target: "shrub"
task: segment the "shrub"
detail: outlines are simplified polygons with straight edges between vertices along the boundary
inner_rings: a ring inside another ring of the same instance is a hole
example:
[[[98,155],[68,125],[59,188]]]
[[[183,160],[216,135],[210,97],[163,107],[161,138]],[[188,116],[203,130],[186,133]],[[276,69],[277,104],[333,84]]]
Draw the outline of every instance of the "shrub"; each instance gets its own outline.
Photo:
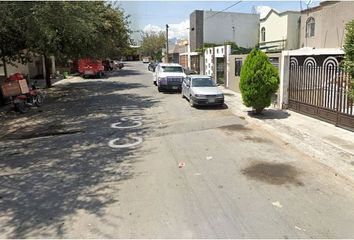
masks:
[[[264,108],[270,106],[271,102],[272,95],[278,90],[279,82],[279,77],[277,69],[270,63],[266,54],[259,50],[253,49],[246,59],[241,69],[240,84],[239,84],[243,102],[247,107],[252,107],[256,112],[258,114],[262,112]]]
[[[351,76],[351,88],[349,89],[349,93],[348,93],[350,98],[354,99],[354,20],[353,20],[346,24],[346,30],[347,32],[345,37],[344,50],[345,52],[344,65],[349,72]]]

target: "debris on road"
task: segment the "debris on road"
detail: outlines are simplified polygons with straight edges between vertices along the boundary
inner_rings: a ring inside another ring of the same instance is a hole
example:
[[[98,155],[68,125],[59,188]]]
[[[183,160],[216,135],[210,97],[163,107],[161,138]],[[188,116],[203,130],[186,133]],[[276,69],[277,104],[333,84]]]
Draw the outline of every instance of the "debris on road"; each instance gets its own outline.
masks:
[[[277,202],[272,202],[272,205],[279,208],[282,208],[282,206],[279,201],[275,201]]]
[[[180,162],[178,165],[179,168],[185,167],[185,162]]]
[[[207,156],[206,159],[208,160],[212,160],[214,158],[211,156]]]

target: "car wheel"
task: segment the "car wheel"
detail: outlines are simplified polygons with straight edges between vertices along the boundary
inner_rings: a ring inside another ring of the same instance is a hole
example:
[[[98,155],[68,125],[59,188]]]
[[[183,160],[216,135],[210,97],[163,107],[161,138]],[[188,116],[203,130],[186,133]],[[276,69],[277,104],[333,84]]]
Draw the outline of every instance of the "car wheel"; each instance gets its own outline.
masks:
[[[190,96],[189,103],[191,107],[195,107],[195,105],[193,100]]]
[[[158,92],[162,92],[162,88],[158,86]]]
[[[182,93],[181,95],[183,99],[185,98],[184,94]]]

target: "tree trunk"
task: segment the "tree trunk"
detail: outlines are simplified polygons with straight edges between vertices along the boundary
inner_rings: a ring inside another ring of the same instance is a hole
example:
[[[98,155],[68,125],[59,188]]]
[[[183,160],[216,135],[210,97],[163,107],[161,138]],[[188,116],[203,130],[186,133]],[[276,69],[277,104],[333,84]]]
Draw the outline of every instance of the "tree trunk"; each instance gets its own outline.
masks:
[[[45,73],[46,71],[45,77],[46,83],[46,87],[49,88],[52,86],[51,81],[50,72],[51,74],[51,62],[50,58],[47,57],[47,55],[44,55],[45,67]]]

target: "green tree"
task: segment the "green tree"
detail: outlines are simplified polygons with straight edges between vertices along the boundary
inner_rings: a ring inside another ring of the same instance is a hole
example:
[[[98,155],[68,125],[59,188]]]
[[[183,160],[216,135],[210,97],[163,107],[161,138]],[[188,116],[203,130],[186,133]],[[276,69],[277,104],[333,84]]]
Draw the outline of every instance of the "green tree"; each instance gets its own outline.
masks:
[[[258,114],[262,112],[264,108],[270,106],[271,102],[271,98],[273,94],[277,91],[279,84],[279,76],[276,68],[270,63],[266,54],[259,50],[253,49],[246,59],[241,69],[240,84],[239,84],[243,101],[247,107],[252,107],[256,112]]]
[[[231,47],[231,54],[247,54],[251,52],[252,50],[252,48],[248,48],[240,47],[234,42],[230,41],[227,41],[223,44],[226,45],[230,45]]]
[[[149,56],[153,59],[156,60],[161,61],[162,57],[162,49],[165,47],[166,43],[166,37],[163,31],[158,32],[152,32],[154,31],[149,32],[143,32],[141,37],[142,37],[140,52],[145,56]]]
[[[26,17],[27,5],[25,2],[12,2],[0,2],[0,58],[3,63],[11,63],[16,61],[24,63],[30,58],[29,52],[25,50],[27,46],[26,36],[25,38],[26,26],[22,23],[24,23]],[[5,75],[6,73],[6,66],[5,68]]]
[[[13,58],[20,57],[16,53],[24,49],[28,52],[45,56],[45,60],[46,72],[49,73],[50,63],[48,59],[51,55],[61,61],[64,60],[80,58],[102,58],[115,57],[129,45],[129,37],[128,20],[123,11],[117,7],[109,3],[101,1],[94,2],[72,1],[49,1],[45,2],[0,2],[0,11],[6,13],[6,18],[2,16],[9,25],[4,31],[0,28],[0,39],[4,42],[11,42],[11,39],[21,37],[23,40],[17,40],[15,45],[8,51],[4,54]],[[51,87],[50,75],[46,74],[47,87]],[[19,29],[11,34],[10,30],[14,27]]]
[[[346,24],[346,34],[344,47],[345,55],[344,64],[346,68],[349,72],[351,76],[351,88],[349,92],[349,96],[353,99],[354,99],[354,20],[353,20]]]

